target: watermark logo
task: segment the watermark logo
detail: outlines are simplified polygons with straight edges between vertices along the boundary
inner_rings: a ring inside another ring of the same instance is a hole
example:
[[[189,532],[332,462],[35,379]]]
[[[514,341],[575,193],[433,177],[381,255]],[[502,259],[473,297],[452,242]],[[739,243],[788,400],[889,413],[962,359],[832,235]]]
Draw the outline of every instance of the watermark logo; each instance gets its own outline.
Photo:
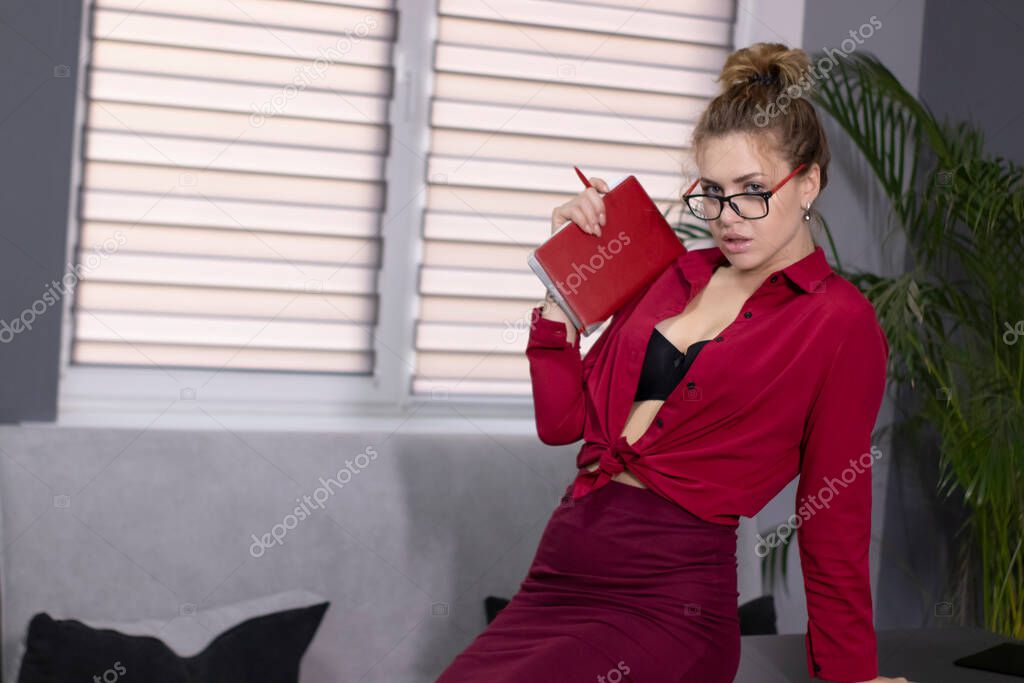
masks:
[[[786,113],[792,102],[805,96],[814,86],[817,81],[824,79],[839,62],[840,58],[849,57],[863,41],[872,37],[875,31],[880,29],[883,23],[873,14],[867,23],[863,24],[856,30],[849,30],[850,38],[844,39],[839,49],[825,47],[822,51],[828,56],[821,58],[795,83],[787,87],[774,101],[763,107],[759,104],[755,107],[757,112],[754,116],[755,125],[762,128],[768,126],[773,118]]]
[[[832,502],[841,491],[838,484],[844,489],[854,482],[862,474],[873,466],[874,462],[882,457],[882,451],[875,446],[871,446],[870,452],[861,454],[857,459],[850,458],[850,466],[844,469],[837,478],[824,478],[825,484],[819,489],[817,494],[806,496],[805,501],[798,505],[797,512],[790,516],[786,523],[782,524],[773,532],[764,537],[757,533],[756,537],[755,554],[762,558],[768,555],[771,549],[780,546],[797,529],[820,509],[828,509]]]
[[[368,16],[356,25],[354,29],[344,29],[345,35],[338,39],[334,45],[325,49],[321,47],[317,49],[318,56],[311,65],[307,64],[296,68],[292,82],[261,104],[251,103],[252,112],[249,117],[251,126],[260,127],[265,123],[266,119],[282,113],[289,102],[313,83],[322,78],[330,65],[343,59],[354,47],[358,43],[378,27],[377,20],[372,16]]]
[[[1002,339],[1004,343],[1011,346],[1015,345],[1021,336],[1024,336],[1024,320],[1019,320],[1012,328],[1008,321],[1004,322],[1006,330],[1002,335]]]
[[[353,459],[345,460],[345,466],[338,470],[335,476],[326,480],[322,477],[318,478],[321,485],[310,494],[296,499],[297,506],[268,532],[260,536],[250,534],[253,541],[248,550],[253,558],[262,557],[270,547],[283,544],[288,531],[297,527],[299,523],[312,516],[312,510],[323,509],[328,499],[335,493],[335,489],[340,490],[374,460],[378,457],[378,452],[371,447],[367,447]]]
[[[120,678],[126,674],[127,670],[120,660],[116,660],[112,668],[106,670],[101,674],[95,674],[91,677],[94,683],[116,683]]]
[[[26,331],[31,331],[37,320],[72,290],[87,271],[95,270],[108,258],[128,241],[123,231],[116,231],[113,237],[107,239],[89,253],[77,264],[66,263],[66,273],[58,280],[53,280],[43,294],[17,316],[9,321],[0,319],[0,343],[5,344],[10,342],[19,334]]]
[[[630,667],[623,660],[619,660],[614,668],[610,669],[606,674],[598,674],[597,679],[598,683],[621,683],[631,671]]]
[[[555,282],[556,287],[564,294],[569,293],[576,294],[580,288],[590,277],[605,266],[606,262],[610,261],[622,251],[624,246],[628,246],[631,242],[630,236],[621,230],[616,237],[597,247],[596,253],[591,256],[585,264],[572,263],[572,273],[567,277],[565,282],[560,280]]]

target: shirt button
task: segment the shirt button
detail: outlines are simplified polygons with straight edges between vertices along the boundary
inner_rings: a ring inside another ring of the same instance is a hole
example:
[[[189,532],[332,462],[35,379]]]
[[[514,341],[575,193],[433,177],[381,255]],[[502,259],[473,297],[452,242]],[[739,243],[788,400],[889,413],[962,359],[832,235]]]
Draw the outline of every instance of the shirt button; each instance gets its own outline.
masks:
[[[692,389],[696,387],[695,382],[691,381],[687,383],[687,388]]]
[[[655,422],[656,424],[659,428],[663,426],[663,422],[661,418],[659,417],[660,418],[656,418]]]
[[[778,276],[773,275],[770,279],[770,282],[774,283],[775,282],[778,280]]]
[[[721,342],[724,340],[724,336],[720,336],[715,339],[716,342]]]
[[[750,318],[752,315],[753,314],[749,311],[748,311],[744,313],[744,317],[746,318]]]

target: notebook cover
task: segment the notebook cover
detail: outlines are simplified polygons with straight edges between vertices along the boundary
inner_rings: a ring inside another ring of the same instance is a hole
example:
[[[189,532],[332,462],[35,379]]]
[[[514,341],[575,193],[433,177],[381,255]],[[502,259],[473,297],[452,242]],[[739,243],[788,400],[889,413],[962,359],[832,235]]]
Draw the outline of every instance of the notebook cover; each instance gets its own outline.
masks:
[[[1007,642],[955,660],[954,665],[1016,676],[1024,677],[1024,643]]]
[[[599,237],[583,232],[575,223],[569,222],[530,254],[529,265],[552,294],[579,333],[588,335],[597,329],[629,299],[664,271],[667,266],[687,250],[635,176],[629,175],[603,195],[606,219]]]

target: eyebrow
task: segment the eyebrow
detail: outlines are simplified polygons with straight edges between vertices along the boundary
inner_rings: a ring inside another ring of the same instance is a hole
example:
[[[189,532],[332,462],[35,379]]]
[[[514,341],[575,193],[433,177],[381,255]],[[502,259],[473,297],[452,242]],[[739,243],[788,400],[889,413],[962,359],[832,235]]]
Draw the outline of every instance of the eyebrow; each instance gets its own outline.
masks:
[[[766,175],[762,172],[752,172],[736,178],[732,181],[735,183],[739,183],[752,178]],[[701,177],[701,182],[719,185],[721,184],[719,182],[709,178]]]

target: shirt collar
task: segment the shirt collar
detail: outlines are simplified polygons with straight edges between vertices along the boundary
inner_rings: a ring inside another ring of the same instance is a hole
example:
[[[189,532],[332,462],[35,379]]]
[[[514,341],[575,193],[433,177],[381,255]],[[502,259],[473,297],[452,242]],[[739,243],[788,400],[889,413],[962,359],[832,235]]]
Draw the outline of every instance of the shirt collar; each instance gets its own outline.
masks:
[[[779,271],[804,292],[810,293],[819,292],[823,282],[833,271],[825,257],[823,248],[817,244],[813,252]],[[728,263],[728,258],[718,245],[711,247],[686,251],[677,259],[677,263],[692,282],[706,282],[717,267]]]

